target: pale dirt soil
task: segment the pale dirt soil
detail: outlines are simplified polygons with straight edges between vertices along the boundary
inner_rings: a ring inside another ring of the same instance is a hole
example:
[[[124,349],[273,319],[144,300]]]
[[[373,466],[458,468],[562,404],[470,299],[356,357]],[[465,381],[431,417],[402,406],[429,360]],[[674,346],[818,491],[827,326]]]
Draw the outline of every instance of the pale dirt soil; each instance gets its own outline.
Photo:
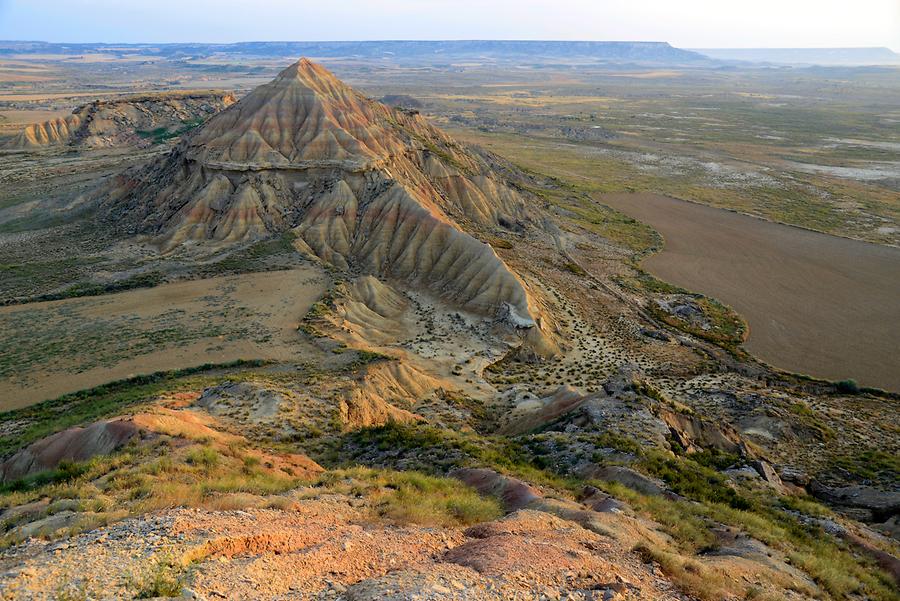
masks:
[[[900,332],[900,249],[869,244],[774,223],[744,215],[648,193],[604,195],[601,201],[656,228],[665,238],[665,250],[644,260],[643,266],[663,280],[708,294],[733,307],[750,322],[750,333],[746,349],[767,362],[792,371],[835,380],[852,378],[865,385],[900,391],[900,358],[896,353]]]
[[[16,133],[26,125],[50,120],[59,117],[64,117],[72,113],[72,108],[59,108],[61,109],[9,110],[4,110],[0,111],[0,116],[4,117],[0,121],[0,131],[7,133]]]
[[[75,92],[51,93],[24,93],[18,94],[14,93],[6,94],[0,94],[0,101],[32,101],[53,100],[66,99],[80,97],[100,97],[113,95],[114,93],[81,92],[73,91]]]
[[[522,510],[496,521],[469,528],[432,528],[373,520],[366,500],[318,492],[314,489],[300,489],[288,494],[298,500],[287,510],[214,511],[189,509],[167,510],[86,533],[60,543],[34,542],[0,558],[6,579],[2,599],[49,599],[63,591],[83,591],[97,599],[128,598],[135,593],[134,583],[163,556],[195,563],[188,569],[185,586],[204,599],[489,599],[602,599],[606,593],[621,599],[681,599],[666,580],[616,540],[593,533],[574,523],[538,511]]]
[[[100,297],[86,297],[0,308],[0,322],[5,339],[0,356],[6,356],[16,369],[0,380],[0,410],[9,410],[118,379],[152,372],[241,359],[298,360],[302,351],[296,327],[311,305],[324,293],[326,283],[323,274],[314,268],[258,273],[176,283]],[[36,343],[40,351],[20,356],[22,347],[15,341]]]

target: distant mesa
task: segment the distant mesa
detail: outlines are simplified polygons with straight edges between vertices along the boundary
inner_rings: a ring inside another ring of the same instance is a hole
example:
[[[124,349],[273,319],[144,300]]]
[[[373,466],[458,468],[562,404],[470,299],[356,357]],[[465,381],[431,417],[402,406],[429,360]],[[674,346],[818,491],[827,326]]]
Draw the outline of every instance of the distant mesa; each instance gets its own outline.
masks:
[[[0,146],[4,150],[33,150],[56,146],[70,146],[84,148],[98,148],[136,145],[145,146],[161,142],[185,133],[209,117],[234,103],[236,99],[233,94],[222,92],[166,92],[129,96],[108,100],[99,100],[78,107],[70,115],[27,126],[24,130]]]
[[[522,228],[530,219],[531,200],[506,184],[493,168],[499,158],[461,145],[413,111],[391,108],[354,91],[324,68],[304,59],[283,70],[273,81],[258,88],[187,135],[172,152],[143,167],[128,171],[99,191],[100,217],[129,235],[140,235],[166,252],[205,252],[289,232],[295,234],[295,247],[337,268],[372,274],[428,291],[469,311],[500,317],[519,329],[534,327],[536,314],[524,284],[491,248],[469,232]]]
[[[900,65],[900,55],[885,47],[860,47],[858,48],[718,48],[696,49],[695,51],[716,60],[794,65],[846,66],[881,65]]]
[[[470,60],[481,62],[530,62],[557,61],[593,63],[598,62],[616,62],[668,64],[687,64],[710,61],[703,55],[671,46],[667,42],[651,41],[570,41],[548,40],[388,40],[382,41],[262,42],[243,42],[228,44],[155,44],[151,46],[136,44],[62,44],[42,42],[0,41],[0,54],[53,54],[76,55],[94,52],[131,53],[159,57],[165,60],[182,60],[184,56],[203,57],[219,54],[278,57],[303,55],[324,58],[353,57],[357,59],[380,59],[411,64],[444,64],[455,61]]]

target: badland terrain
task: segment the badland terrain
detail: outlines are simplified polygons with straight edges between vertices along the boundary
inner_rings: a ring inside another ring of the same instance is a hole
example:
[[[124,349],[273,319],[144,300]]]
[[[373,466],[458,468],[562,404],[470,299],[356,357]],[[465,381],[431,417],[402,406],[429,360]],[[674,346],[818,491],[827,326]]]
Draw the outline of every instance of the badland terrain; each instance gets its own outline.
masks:
[[[900,207],[897,68],[741,66],[661,44],[375,43],[130,46],[18,43],[0,43],[0,315],[4,334],[0,347],[0,596],[5,599],[231,598],[236,599],[892,599],[898,595],[900,486],[897,361]]]

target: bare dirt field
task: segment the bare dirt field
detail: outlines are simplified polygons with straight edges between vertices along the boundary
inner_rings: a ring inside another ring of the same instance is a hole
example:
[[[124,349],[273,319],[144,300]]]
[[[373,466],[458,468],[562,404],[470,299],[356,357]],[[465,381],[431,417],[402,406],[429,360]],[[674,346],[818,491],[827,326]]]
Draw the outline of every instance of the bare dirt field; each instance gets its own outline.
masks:
[[[749,216],[648,193],[603,195],[603,202],[657,229],[665,239],[665,250],[645,260],[642,266],[666,281],[713,296],[737,309],[750,323],[750,337],[745,346],[752,353],[771,364],[797,372],[830,379],[852,378],[865,385],[900,391],[900,354],[896,345],[900,337],[900,249],[859,242],[765,221]]]
[[[244,359],[297,360],[303,349],[295,327],[323,292],[327,283],[322,273],[313,268],[257,273],[175,283],[110,295],[28,304],[0,308],[0,411],[6,411],[113,380],[158,371]]]

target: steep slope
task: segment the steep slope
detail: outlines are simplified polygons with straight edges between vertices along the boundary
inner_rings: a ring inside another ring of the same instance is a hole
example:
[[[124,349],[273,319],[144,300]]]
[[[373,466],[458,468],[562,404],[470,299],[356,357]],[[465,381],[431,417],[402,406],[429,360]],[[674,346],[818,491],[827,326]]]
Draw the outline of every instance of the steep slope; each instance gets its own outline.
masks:
[[[172,153],[140,170],[126,173],[100,192],[101,215],[130,234],[143,234],[167,252],[190,246],[209,249],[256,240],[287,231],[295,233],[297,247],[340,269],[353,269],[405,282],[479,314],[505,316],[517,327],[532,327],[536,321],[523,283],[488,246],[467,232],[502,227],[521,228],[529,216],[525,200],[491,171],[491,158],[462,147],[415,112],[389,108],[356,92],[321,67],[302,59],[185,138]]]
[[[184,133],[210,116],[234,103],[236,98],[231,93],[215,92],[171,92],[134,96],[94,102],[78,107],[69,115],[40,123],[31,124],[16,136],[8,140],[0,148],[7,150],[33,150],[51,146],[67,145],[91,148],[119,146],[133,144],[148,144]]]

